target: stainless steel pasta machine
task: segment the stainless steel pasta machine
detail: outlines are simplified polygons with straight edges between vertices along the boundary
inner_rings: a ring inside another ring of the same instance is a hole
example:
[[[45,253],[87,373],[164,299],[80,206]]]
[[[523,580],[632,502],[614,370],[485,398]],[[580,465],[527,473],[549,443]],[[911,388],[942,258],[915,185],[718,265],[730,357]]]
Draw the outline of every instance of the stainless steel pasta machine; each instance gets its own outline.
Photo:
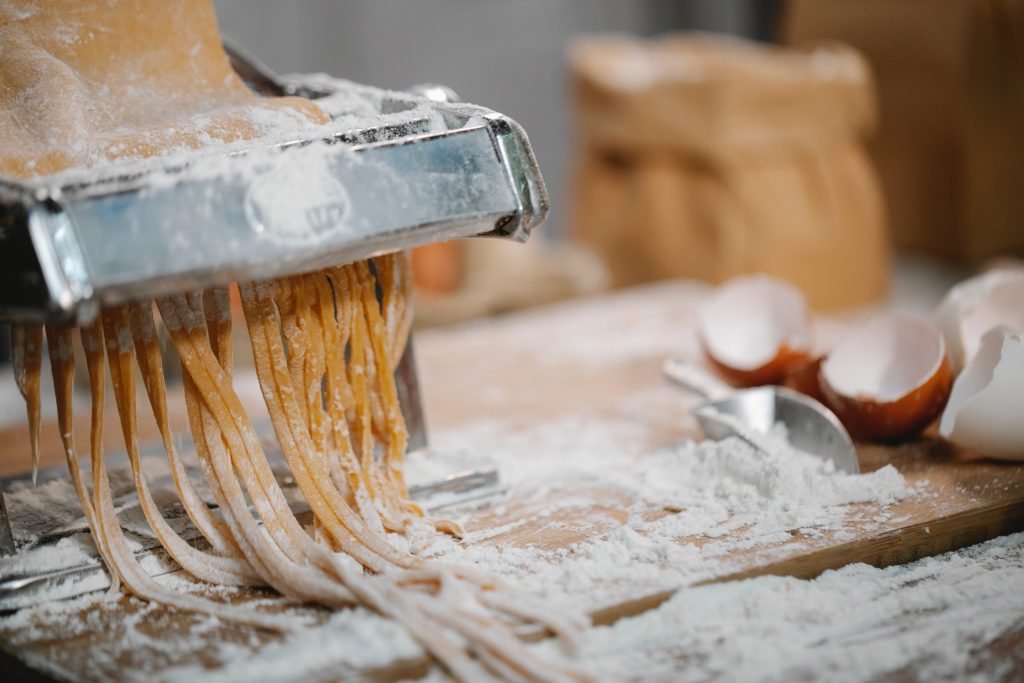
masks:
[[[0,320],[87,323],[105,306],[248,280],[305,272],[452,238],[486,236],[525,241],[549,211],[546,190],[527,137],[516,121],[484,107],[455,102],[446,88],[429,85],[401,93],[320,77],[279,77],[231,44],[227,46],[234,68],[254,91],[268,96],[295,95],[319,101],[332,117],[333,125],[317,136],[293,135],[256,148],[212,150],[112,166],[106,175],[65,174],[19,182],[0,179]],[[395,374],[413,448],[425,446],[426,437],[411,341]],[[25,602],[16,597],[40,583],[63,578],[0,573],[0,608]],[[465,490],[497,483],[494,470],[470,470],[437,484],[440,489]],[[0,489],[0,555],[13,553],[16,545]]]

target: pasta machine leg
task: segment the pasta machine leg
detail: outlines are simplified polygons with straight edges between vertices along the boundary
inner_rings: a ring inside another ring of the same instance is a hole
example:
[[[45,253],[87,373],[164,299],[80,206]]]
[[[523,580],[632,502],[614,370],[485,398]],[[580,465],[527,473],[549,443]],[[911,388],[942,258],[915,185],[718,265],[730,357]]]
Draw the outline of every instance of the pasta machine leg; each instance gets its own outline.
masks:
[[[395,371],[395,376],[399,401],[408,431],[408,451],[414,451],[426,447],[428,443],[426,425],[418,379],[412,333],[411,332],[403,355]]]

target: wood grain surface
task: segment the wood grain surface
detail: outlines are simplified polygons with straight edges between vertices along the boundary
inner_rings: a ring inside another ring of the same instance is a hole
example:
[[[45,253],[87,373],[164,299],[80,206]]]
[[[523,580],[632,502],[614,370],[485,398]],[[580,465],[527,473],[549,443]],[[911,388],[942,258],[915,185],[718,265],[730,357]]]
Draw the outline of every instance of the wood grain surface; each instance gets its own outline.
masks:
[[[661,379],[661,360],[669,354],[697,357],[691,320],[694,306],[706,290],[698,285],[671,283],[423,333],[416,340],[430,427],[443,435],[486,420],[513,430],[566,416],[595,421],[614,419],[635,425],[641,449],[652,450],[697,434],[688,410],[696,400]],[[1024,466],[985,460],[957,450],[932,435],[902,446],[857,446],[864,472],[890,463],[924,493],[896,503],[875,519],[871,505],[860,505],[854,520],[873,519],[869,525],[853,522],[839,534],[804,535],[797,531],[778,543],[757,546],[709,564],[699,583],[726,581],[773,573],[806,578],[856,561],[883,567],[954,549],[1024,528]],[[163,656],[167,666],[182,664],[180,652],[172,658],[144,643],[127,653],[114,646],[128,621],[143,608],[124,599],[91,607],[76,626],[37,623],[38,636],[27,642],[0,628],[0,645],[19,642],[20,657],[56,664],[67,677],[83,680],[120,680],[120,672],[152,656],[157,678]],[[478,511],[470,529],[509,528],[483,542],[558,549],[626,523],[625,504],[614,492],[581,486],[579,496],[591,498],[591,505],[574,507],[570,517],[551,518],[550,507],[514,489],[502,504]],[[607,603],[598,590],[588,607],[596,623],[605,623],[655,607],[676,589],[651,591],[640,584],[614,590],[615,600]],[[188,631],[195,619],[150,606],[145,608],[146,620],[167,639]],[[21,427],[0,434],[0,466],[14,472],[25,459]],[[347,672],[376,680],[394,680],[426,671],[427,661],[404,661],[371,671]],[[256,645],[273,641],[274,636],[224,624],[211,633],[211,639],[245,642]],[[822,321],[817,328],[821,343],[827,345],[850,321]],[[210,651],[200,647],[184,658],[200,665],[211,659]],[[679,538],[681,544],[701,545],[703,538]],[[59,459],[48,440],[45,458]],[[1011,641],[1020,643],[1020,634],[1007,634]]]

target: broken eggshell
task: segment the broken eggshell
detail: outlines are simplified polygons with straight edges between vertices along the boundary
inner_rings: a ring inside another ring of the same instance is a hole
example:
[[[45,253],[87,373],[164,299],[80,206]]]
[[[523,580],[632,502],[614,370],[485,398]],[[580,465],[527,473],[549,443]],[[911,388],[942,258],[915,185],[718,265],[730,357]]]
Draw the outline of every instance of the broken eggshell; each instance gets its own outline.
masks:
[[[1024,461],[1024,349],[1024,334],[1005,327],[996,327],[983,335],[976,353],[955,382],[940,424],[940,433],[946,438],[983,456]]]
[[[949,291],[936,311],[935,319],[946,339],[954,371],[958,372],[968,364],[977,352],[983,335],[995,326],[1003,325],[1018,330],[1024,330],[1024,268],[1004,268],[991,271],[959,283]]]
[[[793,368],[805,362],[808,356],[810,338],[807,305],[799,290],[785,282],[765,275],[753,275],[736,278],[718,288],[697,312],[697,332],[706,357],[716,370],[733,383],[742,386],[754,386],[781,382]]]
[[[818,401],[823,404],[827,403],[821,388],[820,377],[821,367],[824,357],[816,358],[809,358],[790,370],[785,379],[783,385]]]
[[[916,436],[942,411],[950,392],[952,375],[943,335],[936,326],[925,320],[906,315],[891,314],[875,318],[843,339],[821,364],[820,385],[827,404],[856,438],[896,442]]]

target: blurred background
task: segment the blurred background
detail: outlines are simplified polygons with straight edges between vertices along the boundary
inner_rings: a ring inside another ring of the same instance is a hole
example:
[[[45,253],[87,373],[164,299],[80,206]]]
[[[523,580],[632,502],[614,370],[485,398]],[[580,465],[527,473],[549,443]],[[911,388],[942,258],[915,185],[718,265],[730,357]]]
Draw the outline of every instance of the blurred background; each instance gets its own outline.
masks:
[[[214,0],[222,30],[277,72],[322,72],[395,90],[430,81],[449,85],[464,99],[505,113],[522,123],[531,138],[551,196],[551,218],[528,247],[483,240],[431,246],[416,253],[418,324],[438,324],[661,279],[692,278],[715,283],[746,272],[767,272],[799,285],[819,311],[846,311],[892,300],[908,290],[930,292],[918,307],[927,309],[951,283],[974,271],[1024,255],[1024,0],[421,0],[295,0]]]
[[[779,5],[776,1],[724,0],[494,0],[362,0],[301,0],[285,3],[270,0],[214,0],[222,30],[279,73],[321,71],[360,82],[398,90],[423,82],[440,82],[453,88],[464,100],[479,103],[513,117],[526,127],[537,153],[552,200],[552,219],[544,232],[557,233],[565,226],[567,202],[565,197],[572,132],[567,95],[570,81],[565,55],[567,46],[575,37],[594,32],[619,32],[647,36],[675,30],[704,30],[771,40]]]
[[[420,323],[445,322],[651,280],[686,277],[718,282],[745,272],[766,271],[799,285],[818,309],[835,311],[877,304],[905,279],[936,281],[935,292],[968,272],[1024,252],[1024,134],[1024,3],[1007,0],[689,0],[418,0],[301,1],[215,0],[223,31],[279,72],[324,72],[396,90],[427,81],[445,83],[467,100],[504,112],[522,123],[532,138],[551,196],[551,219],[529,248],[483,241],[433,246],[416,253]]]

